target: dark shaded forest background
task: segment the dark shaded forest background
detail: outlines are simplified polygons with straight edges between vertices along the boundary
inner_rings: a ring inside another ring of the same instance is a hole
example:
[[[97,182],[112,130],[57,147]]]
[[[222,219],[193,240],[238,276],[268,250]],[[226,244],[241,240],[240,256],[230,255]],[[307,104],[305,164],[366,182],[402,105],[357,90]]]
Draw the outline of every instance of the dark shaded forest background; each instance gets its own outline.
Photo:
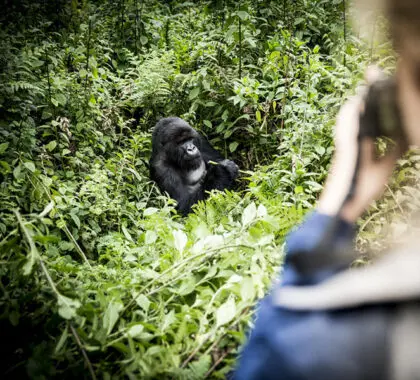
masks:
[[[206,1],[105,0],[1,1],[0,23],[0,335],[3,378],[99,378],[110,379],[128,378],[185,379],[223,378],[234,369],[236,357],[250,327],[255,304],[267,290],[281,265],[284,236],[314,205],[326,175],[333,150],[332,129],[337,110],[362,77],[365,66],[374,61],[391,73],[396,59],[388,43],[361,42],[358,31],[350,28],[352,8],[343,0],[226,0]],[[226,156],[236,161],[242,170],[237,190],[215,194],[195,207],[194,213],[183,219],[174,210],[174,202],[159,192],[148,176],[152,128],[158,119],[168,116],[181,116],[202,133]],[[357,243],[361,253],[358,264],[368,261],[367,250],[375,252],[387,245],[382,236],[391,235],[397,239],[410,225],[411,212],[419,206],[420,198],[415,190],[420,155],[412,153],[402,160],[386,195],[361,221]],[[372,37],[383,26],[379,19],[372,27]]]

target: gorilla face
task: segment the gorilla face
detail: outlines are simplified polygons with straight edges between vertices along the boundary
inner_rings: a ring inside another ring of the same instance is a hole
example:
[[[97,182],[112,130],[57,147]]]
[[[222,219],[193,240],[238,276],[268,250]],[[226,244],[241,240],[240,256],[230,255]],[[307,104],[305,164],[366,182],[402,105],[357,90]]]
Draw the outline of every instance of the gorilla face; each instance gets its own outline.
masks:
[[[162,139],[162,150],[166,152],[166,157],[168,161],[173,163],[175,167],[181,168],[183,170],[196,170],[202,163],[202,156],[200,150],[200,141],[198,133],[191,127],[185,123],[185,125],[175,127],[171,124],[167,125],[164,131],[164,136]]]

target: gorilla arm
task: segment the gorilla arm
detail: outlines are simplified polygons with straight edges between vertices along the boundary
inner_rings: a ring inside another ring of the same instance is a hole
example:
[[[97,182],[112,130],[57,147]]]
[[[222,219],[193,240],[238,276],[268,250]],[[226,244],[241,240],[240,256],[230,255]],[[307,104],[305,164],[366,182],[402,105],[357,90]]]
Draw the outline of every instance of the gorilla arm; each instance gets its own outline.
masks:
[[[233,161],[226,159],[222,159],[224,160],[213,162],[211,161],[206,163],[207,168],[207,176],[204,185],[205,190],[209,191],[214,189],[222,191],[227,188],[229,189],[233,184],[238,174],[239,169],[237,165]]]
[[[223,191],[224,189],[229,188],[233,185],[234,181],[238,175],[239,169],[237,165],[232,161],[224,158],[219,152],[215,150],[205,138],[201,137],[201,146],[200,150],[204,161],[206,162],[207,176],[204,185],[205,190],[208,191],[215,189]]]

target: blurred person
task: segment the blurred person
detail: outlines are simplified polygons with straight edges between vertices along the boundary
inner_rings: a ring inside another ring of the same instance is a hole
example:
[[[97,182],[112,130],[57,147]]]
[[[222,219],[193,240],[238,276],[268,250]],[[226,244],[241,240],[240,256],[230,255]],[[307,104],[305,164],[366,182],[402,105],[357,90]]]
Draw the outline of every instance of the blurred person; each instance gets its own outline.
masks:
[[[365,116],[370,95],[366,88],[359,89],[356,95],[343,105],[338,115],[335,130],[335,152],[331,170],[316,210],[286,239],[286,257],[281,280],[259,304],[254,327],[245,346],[240,354],[238,367],[234,376],[236,380],[272,379],[295,380],[357,380],[413,380],[420,379],[420,244],[409,245],[383,257],[375,263],[365,268],[347,270],[354,256],[348,256],[356,231],[354,223],[383,191],[398,158],[411,145],[420,145],[420,35],[420,0],[383,0],[382,4],[390,22],[392,39],[400,56],[395,76],[395,94],[401,128],[394,148],[380,159],[375,156],[375,134],[361,130],[362,120],[366,128],[372,120]],[[382,80],[381,73],[374,69],[368,69],[366,75],[367,83],[372,85]]]

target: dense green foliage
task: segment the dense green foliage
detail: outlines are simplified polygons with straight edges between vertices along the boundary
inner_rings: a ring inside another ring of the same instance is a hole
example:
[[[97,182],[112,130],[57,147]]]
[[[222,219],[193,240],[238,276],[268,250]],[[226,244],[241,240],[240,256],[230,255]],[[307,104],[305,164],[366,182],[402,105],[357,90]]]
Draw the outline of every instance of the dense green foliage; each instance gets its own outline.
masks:
[[[366,63],[389,47],[365,48],[346,29],[347,10],[343,1],[320,0],[166,1],[149,0],[89,1],[85,0],[23,1],[4,1],[0,38],[0,189],[1,313],[0,326],[6,375],[12,378],[166,378],[199,379],[206,377],[223,378],[232,368],[250,322],[256,300],[264,295],[281,263],[284,235],[316,201],[332,155],[331,130],[337,108],[360,78]],[[208,201],[199,204],[188,218],[180,218],[174,211],[174,204],[149,181],[147,163],[150,153],[150,130],[161,116],[180,115],[203,133],[223,154],[236,160],[243,172],[237,191],[213,194]],[[407,159],[399,183],[413,180],[412,161]],[[381,222],[374,210],[364,230]]]

